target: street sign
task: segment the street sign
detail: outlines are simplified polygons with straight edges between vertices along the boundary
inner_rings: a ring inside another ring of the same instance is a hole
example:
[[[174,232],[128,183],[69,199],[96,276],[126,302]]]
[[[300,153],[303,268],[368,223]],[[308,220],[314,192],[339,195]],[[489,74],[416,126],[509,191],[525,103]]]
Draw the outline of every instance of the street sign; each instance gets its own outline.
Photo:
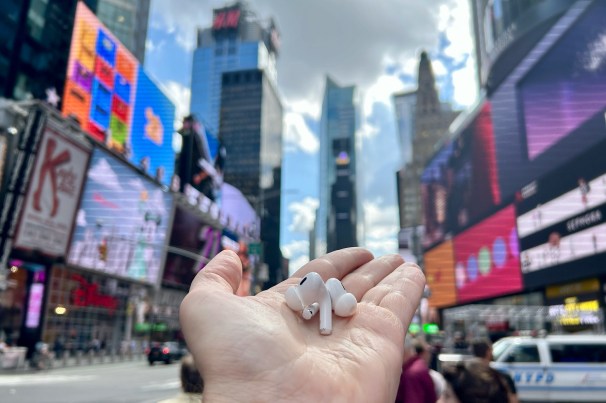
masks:
[[[254,255],[261,256],[262,248],[262,244],[259,242],[253,242],[255,243],[250,243],[248,246],[249,255]]]

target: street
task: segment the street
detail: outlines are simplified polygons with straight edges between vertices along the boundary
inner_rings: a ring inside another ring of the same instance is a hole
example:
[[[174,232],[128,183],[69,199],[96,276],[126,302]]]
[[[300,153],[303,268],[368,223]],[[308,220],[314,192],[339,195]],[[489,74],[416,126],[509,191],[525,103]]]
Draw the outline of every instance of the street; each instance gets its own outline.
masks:
[[[6,374],[0,375],[0,396],[3,403],[15,403],[41,401],[50,403],[83,402],[91,403],[96,402],[157,402],[175,395],[180,391],[179,370],[179,363],[169,365],[157,364],[151,368],[146,361],[140,360],[126,362],[79,367],[60,368],[41,372],[17,374]]]

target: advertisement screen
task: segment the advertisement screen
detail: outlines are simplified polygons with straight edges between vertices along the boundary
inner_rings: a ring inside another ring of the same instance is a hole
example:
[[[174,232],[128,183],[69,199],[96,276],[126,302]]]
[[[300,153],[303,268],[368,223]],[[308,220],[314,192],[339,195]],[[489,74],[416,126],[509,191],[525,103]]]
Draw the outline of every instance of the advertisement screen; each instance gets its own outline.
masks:
[[[221,250],[221,239],[222,231],[206,223],[196,214],[185,208],[177,207],[175,213],[163,277],[163,283],[189,287],[196,273]]]
[[[65,256],[89,160],[90,150],[47,127],[40,143],[26,198],[15,241],[15,247],[32,250],[34,249],[50,256]]]
[[[423,197],[427,199],[426,205],[430,206],[426,213],[425,223],[428,232],[425,237],[425,242],[428,247],[434,241],[440,241],[445,233],[451,232],[455,233],[479,220],[500,204],[501,198],[498,183],[498,178],[490,103],[486,102],[479,106],[471,120],[455,138],[451,144],[447,144],[437,155],[422,176],[422,186]]]
[[[126,278],[156,283],[164,260],[166,238],[172,211],[172,196],[157,185],[143,177],[127,165],[98,147],[93,154],[76,220],[76,224],[68,257],[68,263],[77,266],[100,271]]]
[[[459,302],[469,302],[516,292],[522,290],[522,278],[520,270],[519,249],[518,238],[515,223],[514,206],[510,205],[487,219],[465,231],[454,238],[455,266],[456,285]]]
[[[603,266],[598,262],[606,261],[606,186],[606,168],[601,164],[588,163],[588,161],[599,161],[606,152],[606,142],[602,142],[570,163],[523,188],[517,197],[517,222],[520,239],[522,268],[525,285],[543,285],[559,281],[567,281],[601,271]],[[545,269],[549,269],[549,275],[545,275]],[[574,270],[580,267],[584,270]]]
[[[135,165],[140,166],[152,176],[168,184],[172,178],[174,167],[174,153],[172,149],[172,138],[175,107],[162,91],[146,75],[136,59],[111,33],[83,3],[79,2],[77,6],[62,107],[63,114],[77,119],[82,127],[96,140],[103,142],[113,150],[123,155]]]
[[[602,5],[586,15],[558,41],[556,45],[538,62],[518,84],[518,90],[521,96],[528,157],[532,161],[596,114],[602,116],[606,103],[603,95],[606,91],[606,60],[603,55],[606,50],[604,39],[606,31],[602,23],[606,17],[606,5]],[[606,138],[606,130],[601,137]]]
[[[491,96],[500,187],[503,198],[511,196],[528,183],[576,157],[602,140],[606,137],[606,125],[604,119],[606,100],[600,96],[606,88],[605,79],[606,69],[603,40],[604,30],[601,23],[606,17],[606,2],[575,2],[564,17],[560,18],[527,56],[516,67]]]
[[[446,241],[428,252],[424,254],[425,274],[430,292],[429,303],[430,307],[440,308],[450,306],[456,304],[456,293],[454,267],[454,254],[452,241]]]

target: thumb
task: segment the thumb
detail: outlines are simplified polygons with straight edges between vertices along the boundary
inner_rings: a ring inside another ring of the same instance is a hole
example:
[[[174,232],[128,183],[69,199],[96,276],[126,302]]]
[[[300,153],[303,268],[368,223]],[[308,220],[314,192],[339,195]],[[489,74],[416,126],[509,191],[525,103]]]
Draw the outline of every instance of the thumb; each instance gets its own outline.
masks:
[[[199,291],[211,293],[215,293],[219,292],[224,293],[235,294],[240,284],[242,277],[242,265],[239,256],[234,252],[230,250],[226,250],[221,252],[216,256],[201,270],[197,274],[191,284],[190,292]]]

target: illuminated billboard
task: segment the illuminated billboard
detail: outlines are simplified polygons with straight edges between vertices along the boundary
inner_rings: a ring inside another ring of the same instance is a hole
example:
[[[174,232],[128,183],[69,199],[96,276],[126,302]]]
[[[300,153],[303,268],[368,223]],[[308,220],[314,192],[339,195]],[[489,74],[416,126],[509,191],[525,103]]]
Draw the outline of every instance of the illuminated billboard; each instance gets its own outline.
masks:
[[[157,185],[139,174],[133,169],[107,152],[97,148],[93,154],[78,212],[68,259],[69,264],[127,278],[156,284],[164,261],[166,238],[172,211],[172,196]]]
[[[166,184],[170,182],[174,169],[174,152],[172,148],[172,138],[175,107],[162,91],[147,76],[133,55],[126,49],[82,2],[78,2],[68,64],[67,77],[63,99],[62,113],[77,119],[84,130],[97,140],[104,143],[113,150],[121,154],[135,165],[149,169],[148,173]]]
[[[498,296],[522,290],[522,278],[520,270],[519,249],[518,238],[515,223],[514,207],[511,205],[470,228],[454,238],[455,272],[458,301],[464,303]]]
[[[530,286],[537,286],[572,280],[585,276],[600,273],[606,260],[606,169],[602,164],[589,162],[602,160],[606,152],[606,140],[571,162],[554,171],[549,175],[533,182],[523,188],[517,196],[517,224],[520,238],[522,269],[525,285]]]
[[[550,30],[504,80],[502,84],[490,97],[492,103],[500,189],[504,198],[511,196],[522,187],[572,159],[606,138],[606,126],[604,120],[606,101],[602,95],[606,89],[606,63],[601,54],[604,31],[601,23],[606,17],[606,2],[574,2],[565,16],[557,21]]]
[[[430,292],[430,296],[428,299],[430,307],[440,308],[454,305],[456,302],[456,293],[454,267],[454,254],[452,241],[449,240],[432,249],[428,252],[424,254],[424,270]]]
[[[176,208],[169,245],[163,277],[163,282],[174,285],[189,287],[196,273],[222,249],[221,244],[222,231],[205,222],[196,214],[188,209],[179,206]]]
[[[481,219],[495,209],[501,203],[491,113],[491,106],[489,102],[483,102],[472,112],[452,142],[446,143],[426,168],[421,177],[421,188],[424,204],[428,208],[424,211],[426,231],[423,246],[428,247],[443,240],[446,233],[456,233]]]

